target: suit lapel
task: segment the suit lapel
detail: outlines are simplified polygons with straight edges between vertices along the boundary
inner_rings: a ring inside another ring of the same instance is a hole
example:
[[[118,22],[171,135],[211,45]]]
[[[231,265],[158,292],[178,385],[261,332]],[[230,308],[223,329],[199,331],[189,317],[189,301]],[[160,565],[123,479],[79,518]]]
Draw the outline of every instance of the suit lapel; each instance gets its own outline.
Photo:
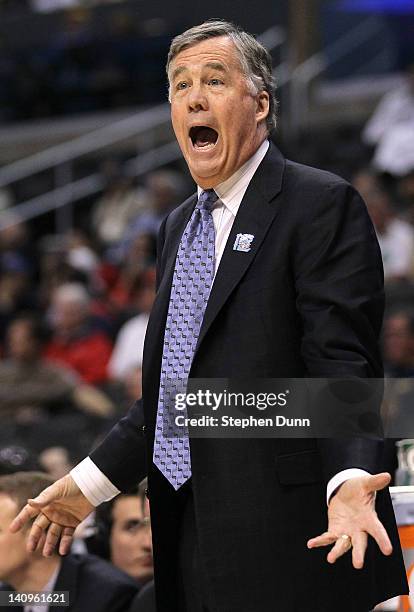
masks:
[[[249,267],[261,245],[272,222],[278,211],[278,207],[275,199],[281,189],[284,167],[284,158],[275,146],[271,144],[269,150],[252,179],[241,203],[228,239],[216,276],[211,292],[205,313],[196,348],[196,352],[217,315]],[[237,234],[250,234],[254,236],[249,251],[234,250]]]
[[[190,218],[197,201],[197,195],[194,194],[184,202],[177,213],[176,217],[172,218],[170,228],[167,223],[166,233],[168,244],[165,245],[168,254],[161,283],[159,289],[160,298],[168,303],[174,270],[176,257],[181,238],[185,228]]]

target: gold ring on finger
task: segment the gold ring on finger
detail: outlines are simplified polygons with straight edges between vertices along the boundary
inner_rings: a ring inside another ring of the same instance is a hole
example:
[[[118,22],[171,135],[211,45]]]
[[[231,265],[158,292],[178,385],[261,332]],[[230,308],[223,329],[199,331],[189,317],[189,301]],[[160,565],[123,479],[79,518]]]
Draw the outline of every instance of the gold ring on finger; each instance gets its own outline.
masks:
[[[340,539],[347,543],[350,547],[352,547],[352,543],[351,538],[348,534],[342,534],[340,537]]]

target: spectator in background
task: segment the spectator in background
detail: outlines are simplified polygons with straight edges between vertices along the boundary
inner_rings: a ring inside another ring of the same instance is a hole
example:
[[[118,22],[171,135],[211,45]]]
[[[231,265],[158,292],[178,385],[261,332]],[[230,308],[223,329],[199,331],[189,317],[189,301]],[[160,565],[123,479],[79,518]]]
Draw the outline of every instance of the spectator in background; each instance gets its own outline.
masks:
[[[404,378],[414,377],[414,313],[407,311],[401,311],[394,313],[387,317],[384,324],[384,363],[387,377]]]
[[[124,385],[124,388],[127,400],[127,405],[131,406],[132,402],[142,397],[142,371],[141,367],[135,367],[128,371],[124,377],[123,381]]]
[[[78,230],[74,230],[65,237],[67,241],[67,262],[73,269],[82,273],[89,279],[94,273],[98,267],[99,263],[99,258],[92,248],[88,239],[82,231]]]
[[[359,192],[366,195],[379,189],[381,189],[381,181],[377,173],[370,167],[363,167],[356,171],[352,178],[352,183]]]
[[[30,241],[29,231],[27,225],[14,212],[12,209],[3,213],[1,217],[0,234],[0,254],[8,253],[17,254],[24,258],[26,264],[30,269],[33,265],[33,246]]]
[[[9,445],[2,445],[0,448],[0,475],[11,474],[20,471],[33,471],[39,469],[39,463],[35,454],[25,447],[14,444]]]
[[[414,172],[414,149],[413,145],[414,139],[414,123],[410,125],[399,125],[388,131],[381,140],[377,148],[371,164],[380,172],[390,174],[395,180],[404,181]]]
[[[37,290],[39,302],[43,312],[47,309],[51,302],[54,291],[63,284],[70,283],[80,283],[86,285],[88,282],[88,277],[71,266],[68,261],[68,246],[67,241],[64,236],[47,234],[43,236],[39,241],[39,284]]]
[[[136,286],[140,281],[141,277],[147,273],[155,263],[156,240],[155,236],[148,234],[143,234],[134,239],[129,246],[122,263],[117,270],[116,278],[110,287],[108,287],[107,296],[109,301],[118,311],[124,317],[120,323],[121,324],[126,320],[124,315],[132,308],[134,309],[133,315],[137,314],[134,307],[134,295]]]
[[[151,269],[145,274],[141,275],[136,284],[132,296],[132,303],[136,310],[139,314],[128,320],[121,328],[117,336],[113,352],[108,367],[111,378],[119,380],[123,380],[133,368],[140,367],[142,362],[143,349],[146,330],[150,313],[155,297],[155,270]]]
[[[392,205],[388,194],[375,176],[365,172],[355,176],[353,182],[355,186],[360,192],[365,201],[376,231],[381,250],[384,267],[385,281],[411,278],[413,274],[414,240],[414,232],[411,225],[397,216]]]
[[[39,455],[39,463],[42,469],[55,480],[59,479],[66,474],[72,469],[73,465],[70,458],[68,449],[59,446],[55,446],[44,449]]]
[[[45,355],[51,361],[67,365],[77,372],[84,382],[94,385],[98,385],[106,382],[108,377],[107,367],[112,351],[112,345],[108,337],[101,331],[94,328],[92,319],[90,315],[90,306],[91,302],[89,294],[83,285],[76,283],[67,283],[56,289],[53,294],[50,315],[50,321],[53,333],[52,338],[46,346]]]
[[[134,189],[132,179],[121,174],[120,168],[109,161],[104,165],[103,172],[107,180],[107,184],[104,192],[102,196],[93,207],[91,221],[96,234],[103,247],[107,248],[121,241],[130,223],[143,209],[145,196],[143,192],[138,190]]]
[[[161,223],[167,214],[176,207],[178,202],[180,202],[183,195],[183,181],[181,173],[171,170],[158,170],[147,175],[146,182],[146,187],[148,191],[148,212],[137,218],[135,224],[131,229],[137,236],[143,233],[147,233],[157,235]]]
[[[409,310],[399,310],[389,315],[384,322],[383,341],[384,365],[386,377],[384,400],[381,408],[382,420],[386,437],[384,448],[385,452],[384,457],[387,462],[387,468],[393,474],[398,466],[397,456],[393,439],[412,438],[413,434],[414,369],[414,312]],[[397,484],[406,484],[398,481]]]
[[[160,170],[150,173],[147,177],[146,182],[147,194],[147,210],[138,215],[130,224],[126,233],[117,251],[117,257],[123,261],[133,241],[142,234],[148,234],[156,236],[163,220],[177,205],[181,201],[184,189],[182,174],[171,170]]]
[[[1,214],[0,237],[0,343],[4,342],[4,333],[11,320],[20,312],[24,310],[34,310],[38,307],[32,283],[33,276],[36,272],[36,259],[33,246],[30,242],[28,228],[13,211],[8,211]]]
[[[11,251],[0,254],[0,342],[4,343],[6,330],[11,321],[19,314],[24,311],[32,311],[37,309],[37,304],[30,278],[30,268],[24,256],[18,252]]]
[[[366,144],[374,146],[378,145],[383,138],[397,126],[410,127],[414,127],[414,61],[407,68],[405,81],[397,88],[390,91],[383,97],[363,130],[362,137]]]
[[[63,402],[68,401],[76,385],[76,378],[69,370],[46,363],[42,358],[41,352],[44,341],[44,330],[40,323],[34,319],[28,318],[19,318],[12,322],[7,331],[7,338],[8,358],[0,363],[0,413],[2,421],[19,417],[20,412],[24,410],[42,410],[51,407],[56,407]]]
[[[130,575],[141,587],[153,579],[153,569],[152,540],[148,499],[146,497],[146,481],[145,481],[97,508],[95,516],[96,527],[95,534],[87,541],[89,551],[111,561],[117,567]]]
[[[409,209],[410,213],[411,223],[413,223],[414,217],[414,153],[413,155],[413,161],[412,165],[410,169],[404,176],[400,177],[397,184],[398,194],[404,206]]]
[[[27,544],[28,528],[22,531],[17,537],[8,532],[8,528],[14,516],[26,503],[27,499],[35,497],[46,487],[55,482],[49,475],[38,472],[18,472],[14,474],[0,477],[0,578],[4,583],[0,590],[14,590],[18,592],[49,591],[69,591],[69,606],[64,608],[70,612],[125,612],[138,589],[136,583],[127,575],[101,559],[90,555],[69,554],[62,558],[56,553],[44,558],[40,550],[28,553]],[[41,611],[46,612],[53,607],[46,605]],[[9,606],[0,606],[0,610],[9,610]]]
[[[402,202],[414,203],[414,188],[410,188],[414,171],[414,149],[413,145],[414,135],[414,60],[407,66],[405,80],[401,86],[392,90],[383,97],[373,115],[368,122],[363,132],[362,137],[366,144],[376,146],[372,162],[373,166],[381,172],[386,172],[398,179],[402,186],[401,190]]]
[[[36,417],[42,416],[47,419],[46,410],[54,410],[64,407],[74,406],[88,413],[108,418],[113,412],[113,407],[109,400],[98,390],[84,384],[74,372],[64,367],[49,363],[42,357],[42,352],[45,341],[45,333],[43,325],[36,318],[25,316],[14,320],[7,331],[8,358],[0,363],[0,417],[3,422],[7,419],[16,419],[24,413],[26,420],[29,412]]]
[[[156,236],[153,234],[148,234],[144,233],[136,237],[131,244],[124,260],[123,266],[128,272],[131,277],[134,270],[135,274],[134,279],[136,278],[137,271],[146,271],[150,266],[154,266],[156,261]]]

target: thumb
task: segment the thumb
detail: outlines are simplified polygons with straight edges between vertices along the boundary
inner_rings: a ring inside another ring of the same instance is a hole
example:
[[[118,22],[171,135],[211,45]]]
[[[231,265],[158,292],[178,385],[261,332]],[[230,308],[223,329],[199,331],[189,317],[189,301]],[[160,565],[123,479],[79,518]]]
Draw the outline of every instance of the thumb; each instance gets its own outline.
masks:
[[[370,476],[367,482],[367,489],[370,491],[377,491],[381,490],[387,486],[388,486],[391,481],[391,475],[386,472],[381,473]]]
[[[32,499],[28,499],[28,504],[35,508],[42,508],[54,501],[60,496],[58,491],[52,487],[48,487],[39,494],[36,498]]]

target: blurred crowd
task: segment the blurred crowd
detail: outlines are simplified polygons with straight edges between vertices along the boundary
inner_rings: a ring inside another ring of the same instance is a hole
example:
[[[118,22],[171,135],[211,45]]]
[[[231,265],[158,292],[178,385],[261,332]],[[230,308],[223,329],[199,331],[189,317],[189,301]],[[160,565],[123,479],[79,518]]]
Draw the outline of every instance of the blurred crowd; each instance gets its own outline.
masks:
[[[169,25],[163,18],[141,19],[132,7],[124,6],[119,6],[99,13],[92,7],[78,7],[34,19],[33,15],[19,16],[19,22],[13,17],[9,17],[14,36],[8,36],[6,18],[2,26],[0,18],[0,122],[74,114],[156,103],[166,99],[166,83],[164,65],[170,41],[174,33]],[[25,21],[29,32],[21,37],[17,29]]]
[[[0,447],[11,440],[37,455],[49,447],[52,440],[67,451],[69,464],[83,456],[92,445],[141,393],[141,364],[146,326],[154,298],[156,277],[155,264],[157,232],[163,219],[184,197],[184,181],[179,173],[166,169],[149,174],[141,187],[134,186],[125,176],[113,176],[100,199],[90,208],[90,234],[75,229],[66,235],[44,235],[33,242],[30,227],[21,221],[0,230]]]
[[[9,533],[8,528],[15,515],[23,508],[28,498],[34,498],[55,480],[47,472],[32,471],[22,471],[0,476],[0,594],[5,596],[0,605],[0,610],[10,610],[6,602],[11,597],[41,591],[46,603],[62,603],[58,593],[64,593],[66,608],[72,612],[156,612],[155,604],[151,531],[148,500],[145,495],[145,482],[99,507],[91,521],[87,520],[78,527],[70,554],[61,557],[56,550],[49,556],[42,555],[43,542],[34,552],[27,552],[27,536],[31,526],[16,534]],[[15,604],[22,603],[18,610],[48,610],[49,607],[23,606],[29,601],[16,599]]]
[[[106,172],[107,184],[99,199],[90,207],[87,228],[77,228],[64,235],[46,234],[34,238],[34,226],[15,219],[13,224],[0,226],[0,476],[0,531],[7,525],[28,497],[32,498],[51,481],[63,475],[95,445],[141,393],[141,366],[146,325],[155,296],[157,232],[165,216],[187,196],[185,177],[177,170],[165,169],[148,174],[139,186],[121,172]],[[414,66],[401,87],[384,98],[359,134],[359,144],[367,152],[367,163],[349,169],[348,178],[363,196],[374,225],[383,257],[387,299],[382,344],[386,375],[397,382],[393,396],[412,398],[414,387],[399,384],[414,377]],[[62,561],[57,555],[45,559],[39,554],[29,557],[37,572],[31,571],[22,541],[0,538],[0,579],[15,590],[36,590],[47,583],[58,590],[79,588],[79,610],[153,611],[152,554],[148,501],[145,496],[145,484],[138,483],[135,489],[104,505],[80,528],[72,553]],[[395,406],[395,400],[389,402],[390,410],[404,412],[411,419],[412,403],[410,399]],[[10,215],[14,214],[6,191],[0,193],[0,206]],[[386,466],[394,473],[396,465],[393,445]],[[12,558],[3,553],[1,548],[14,550]]]
[[[33,227],[21,222],[0,229],[0,532],[4,533],[8,524],[27,498],[36,496],[44,486],[63,475],[96,444],[141,394],[141,367],[145,330],[155,294],[156,272],[155,264],[157,232],[163,219],[186,195],[184,178],[175,171],[168,169],[150,173],[139,187],[120,173],[113,175],[101,197],[91,206],[88,235],[77,229],[65,235],[42,235],[37,241],[32,238]],[[62,561],[57,554],[46,559],[38,552],[29,556],[25,548],[25,533],[21,538],[0,536],[0,579],[3,590],[30,591],[39,590],[52,581],[55,590],[70,590],[77,602],[70,610],[151,612],[154,608],[152,549],[148,501],[145,496],[145,483],[137,484],[134,489],[99,508],[95,516],[81,526],[72,553]],[[4,553],[10,546],[15,551],[11,557]]]

